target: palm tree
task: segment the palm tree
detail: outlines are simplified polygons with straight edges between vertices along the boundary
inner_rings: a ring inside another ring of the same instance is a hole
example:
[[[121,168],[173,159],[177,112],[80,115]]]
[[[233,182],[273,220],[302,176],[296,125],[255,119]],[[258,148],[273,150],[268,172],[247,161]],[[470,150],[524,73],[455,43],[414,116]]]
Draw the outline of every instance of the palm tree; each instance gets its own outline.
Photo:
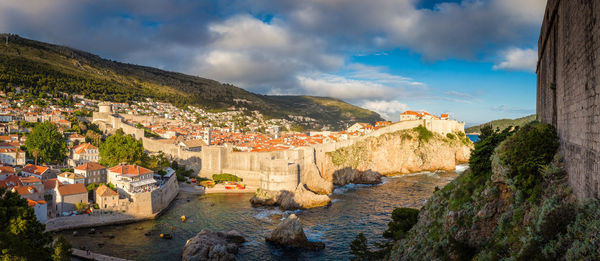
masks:
[[[41,151],[40,150],[36,148],[37,149],[33,149],[32,152],[33,157],[34,155],[35,165],[37,165],[37,162],[39,157],[41,153]]]

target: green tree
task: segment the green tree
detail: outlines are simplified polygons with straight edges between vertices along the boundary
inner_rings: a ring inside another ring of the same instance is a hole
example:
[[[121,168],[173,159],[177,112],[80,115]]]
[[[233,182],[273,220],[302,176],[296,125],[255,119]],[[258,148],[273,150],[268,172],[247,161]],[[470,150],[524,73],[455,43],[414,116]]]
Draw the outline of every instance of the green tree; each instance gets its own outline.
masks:
[[[35,150],[39,150],[39,158],[41,158],[42,162],[49,163],[59,163],[64,159],[67,153],[67,148],[66,141],[63,135],[58,131],[58,127],[53,123],[49,122],[45,122],[35,126],[32,132],[27,137],[25,144],[26,149],[32,154]]]
[[[495,133],[492,125],[490,124],[484,124],[480,129],[480,134],[479,136],[480,140],[483,140],[492,135]]]
[[[350,243],[351,252],[354,256],[355,257],[351,259],[353,260],[370,260],[372,255],[372,253],[369,249],[367,239],[364,235],[363,233],[359,233],[355,239]]]
[[[71,245],[64,237],[60,236],[56,241],[54,245],[54,252],[52,255],[52,260],[57,261],[70,261],[71,259],[72,250],[71,249]]]
[[[52,241],[51,234],[45,232],[45,225],[40,223],[35,216],[33,208],[29,207],[26,200],[22,198],[17,194],[0,187],[0,260],[48,260],[51,255],[51,250],[49,246]]]
[[[129,135],[125,135],[122,131],[117,131],[115,134],[107,138],[105,142],[99,147],[99,156],[101,157],[100,164],[109,166],[113,166],[124,162],[132,164],[142,165],[147,159],[147,155],[145,154],[142,142]]]
[[[388,229],[383,233],[383,237],[394,240],[398,240],[403,239],[408,231],[417,223],[418,219],[419,210],[411,208],[396,208],[392,213],[392,221],[388,223]]]

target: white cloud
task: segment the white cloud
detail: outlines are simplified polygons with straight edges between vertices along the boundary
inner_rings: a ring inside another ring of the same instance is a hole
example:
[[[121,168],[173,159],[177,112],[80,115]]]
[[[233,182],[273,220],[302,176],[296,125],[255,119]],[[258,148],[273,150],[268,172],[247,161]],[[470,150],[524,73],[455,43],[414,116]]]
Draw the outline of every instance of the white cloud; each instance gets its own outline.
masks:
[[[399,120],[399,114],[407,110],[407,105],[400,102],[396,100],[391,101],[379,100],[373,101],[367,101],[361,105],[362,107],[376,112],[386,119],[395,121]]]
[[[235,84],[247,89],[262,90],[285,90],[297,87],[296,76],[300,73],[310,71],[318,71],[336,69],[342,66],[344,62],[344,57],[324,52],[325,45],[317,39],[305,38],[289,30],[282,21],[275,19],[267,23],[248,15],[240,15],[209,26],[212,39],[211,43],[197,56],[191,69],[194,73],[218,80]]]
[[[370,81],[353,79],[330,74],[315,74],[311,76],[298,76],[298,80],[301,87],[310,95],[335,97],[341,99],[354,100],[371,99],[376,98],[380,99],[385,97],[394,96],[397,92],[397,90],[389,86],[382,85],[382,84]]]
[[[538,54],[536,50],[530,49],[511,48],[502,52],[501,53],[503,61],[493,67],[496,70],[505,70],[520,71],[535,72],[538,58]]]

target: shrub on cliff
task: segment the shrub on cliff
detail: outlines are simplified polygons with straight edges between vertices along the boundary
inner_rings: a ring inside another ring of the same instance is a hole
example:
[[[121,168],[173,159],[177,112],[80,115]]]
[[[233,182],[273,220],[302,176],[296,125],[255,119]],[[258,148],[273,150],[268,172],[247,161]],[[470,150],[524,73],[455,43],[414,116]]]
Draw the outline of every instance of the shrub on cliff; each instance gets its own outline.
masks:
[[[419,140],[425,141],[426,142],[430,140],[434,135],[433,132],[432,132],[423,126],[421,125],[412,129],[418,133]]]
[[[232,174],[229,174],[225,173],[223,174],[214,174],[212,177],[214,182],[217,183],[221,183],[227,181],[231,181],[235,182],[242,181],[242,179]]]
[[[555,128],[551,125],[541,123],[537,122],[533,122],[522,127],[502,145],[500,156],[501,160],[510,166],[508,177],[512,179],[517,189],[522,191],[526,196],[533,200],[538,197],[542,190],[541,185],[542,176],[539,172],[541,167],[550,163],[554,156],[558,148],[559,144]]]
[[[388,229],[383,233],[383,237],[394,240],[399,240],[405,237],[406,233],[417,223],[418,219],[419,210],[411,208],[396,208],[392,213],[392,221],[388,223]]]

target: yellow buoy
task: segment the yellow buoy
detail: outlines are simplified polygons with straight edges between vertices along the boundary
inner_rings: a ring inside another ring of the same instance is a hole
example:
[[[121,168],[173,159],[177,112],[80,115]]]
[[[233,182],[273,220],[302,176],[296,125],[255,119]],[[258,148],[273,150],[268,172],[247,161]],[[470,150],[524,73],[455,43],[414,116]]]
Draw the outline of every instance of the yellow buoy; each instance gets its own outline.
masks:
[[[164,234],[162,232],[160,235],[160,238],[164,238]]]
[[[180,218],[182,222],[185,222],[186,220],[186,216],[184,215],[183,214]]]

